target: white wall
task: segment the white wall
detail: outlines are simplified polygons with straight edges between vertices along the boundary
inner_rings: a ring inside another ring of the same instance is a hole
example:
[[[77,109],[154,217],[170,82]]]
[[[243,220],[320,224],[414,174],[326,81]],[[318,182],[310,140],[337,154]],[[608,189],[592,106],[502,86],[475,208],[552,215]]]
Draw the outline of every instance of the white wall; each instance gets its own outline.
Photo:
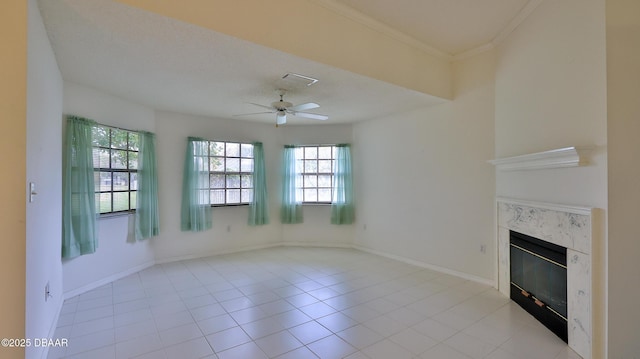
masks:
[[[492,158],[494,149],[493,100],[494,52],[489,52],[470,59],[454,63],[454,100],[425,109],[356,124],[354,128],[354,144],[358,159],[355,163],[358,214],[355,241],[356,245],[366,249],[393,255],[456,272],[493,284],[495,262],[494,215],[494,170],[486,161]],[[480,245],[487,245],[486,255],[480,252]]]
[[[275,193],[278,172],[273,169],[277,167],[278,159],[275,155],[278,133],[276,128],[272,126],[236,120],[223,120],[165,112],[157,112],[157,146],[159,183],[160,193],[159,198],[161,225],[161,233],[154,245],[156,260],[162,262],[184,258],[197,257],[240,250],[244,248],[263,247],[280,241],[280,229],[277,214],[277,197]],[[246,142],[261,141],[264,147],[269,198],[270,223],[264,226],[248,227],[248,206],[213,208],[213,229],[202,232],[181,232],[180,227],[180,218],[183,169],[187,140],[189,135],[214,140]]]
[[[309,144],[349,142],[351,138],[351,126],[283,126],[279,127],[233,119],[217,119],[159,111],[156,114],[160,199],[161,234],[154,243],[156,261],[163,262],[184,258],[198,257],[286,243],[291,244],[345,245],[352,241],[351,226],[333,226],[329,224],[329,206],[304,206],[305,220],[304,224],[283,226],[279,220],[281,160],[282,146],[286,144]],[[181,232],[180,227],[180,215],[182,180],[182,172],[186,147],[186,139],[189,135],[214,140],[247,142],[258,141],[263,142],[266,162],[270,220],[268,225],[253,227],[247,225],[248,206],[213,208],[213,229],[203,232]]]
[[[62,128],[61,123],[63,95],[63,82],[35,0],[29,0],[27,99],[27,182],[35,182],[37,194],[34,201],[27,204],[26,243],[26,331],[25,338],[43,338],[52,337],[63,300],[63,283],[61,259],[61,240],[62,206],[61,202],[62,176]],[[42,358],[47,348],[31,346],[26,349],[26,358]],[[44,288],[48,282],[52,296],[45,301]]]
[[[495,157],[506,157],[572,146],[596,146],[591,165],[584,167],[508,172],[496,171],[496,195],[527,200],[594,207],[600,209],[599,216],[604,217],[607,207],[607,107],[604,0],[557,0],[543,2],[498,48],[498,58],[496,70],[495,119]],[[594,276],[594,357],[603,357],[602,348],[605,335],[603,326],[606,260],[606,221],[603,217],[598,225],[601,229],[594,236],[593,260]]]
[[[329,224],[330,206],[305,206],[305,224],[289,226],[285,231],[279,221],[281,157],[282,145],[291,143],[300,144],[334,143],[351,142],[351,125],[293,126],[280,127],[237,120],[216,119],[158,111],[118,98],[89,87],[65,81],[64,88],[64,113],[87,117],[100,123],[134,130],[139,129],[155,132],[157,136],[157,147],[160,217],[161,223],[159,236],[143,242],[130,241],[130,222],[133,216],[118,216],[99,219],[99,247],[96,253],[64,261],[64,290],[67,296],[77,294],[154,263],[210,255],[281,244],[350,245],[353,237],[352,226],[335,226]],[[252,227],[247,224],[248,206],[213,208],[213,230],[198,233],[180,231],[180,213],[183,165],[187,136],[196,136],[211,139],[246,142],[261,141],[264,145],[269,197],[270,223],[264,226]]]
[[[304,223],[299,224],[290,224],[282,225],[282,241],[286,244],[321,246],[349,246],[353,245],[354,225],[330,225],[331,205],[303,205],[303,212]],[[332,125],[324,124],[314,126],[290,125],[280,126],[280,145],[278,151],[279,160],[278,175],[282,167],[281,158],[282,147],[287,144],[301,145],[306,144],[328,144],[353,143],[352,125]],[[352,151],[352,162],[358,162],[358,152]],[[278,186],[277,191],[278,205],[280,202],[281,186]],[[359,209],[355,209],[357,218]],[[353,184],[357,187],[358,183]]]
[[[527,20],[500,46],[496,77],[496,157],[506,157],[572,146],[598,146],[593,157],[593,165],[585,168],[516,172],[497,172],[497,195],[541,201],[592,206],[606,209],[606,95],[604,5],[603,0],[559,0],[543,2]]]
[[[609,229],[608,256],[609,260],[608,283],[609,294],[608,301],[608,358],[636,358],[640,352],[640,312],[637,308],[637,304],[640,300],[640,289],[637,285],[640,268],[638,257],[640,246],[638,239],[638,220],[640,216],[640,164],[640,142],[638,138],[640,131],[640,2],[633,0],[607,0],[606,12],[607,16],[607,56],[608,126],[607,130],[609,147],[608,155],[609,177]]]
[[[99,244],[95,253],[63,261],[64,289],[66,296],[77,294],[141,269],[154,263],[152,244],[155,238],[137,242],[131,239],[129,222],[133,216],[123,215],[99,219]],[[64,82],[64,104],[63,111],[65,115],[76,115],[94,120],[102,124],[120,127],[133,130],[147,130],[155,133],[155,118],[154,111],[147,107],[130,102],[89,87],[69,82]]]

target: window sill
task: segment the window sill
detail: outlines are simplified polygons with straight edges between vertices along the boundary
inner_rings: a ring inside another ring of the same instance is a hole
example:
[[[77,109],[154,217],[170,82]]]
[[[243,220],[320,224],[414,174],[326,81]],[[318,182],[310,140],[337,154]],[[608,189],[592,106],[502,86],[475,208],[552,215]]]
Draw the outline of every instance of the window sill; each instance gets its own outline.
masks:
[[[131,210],[133,211],[119,212],[113,213],[99,214],[98,219],[109,219],[113,218],[124,217],[135,214],[135,210]]]
[[[234,207],[239,207],[248,206],[251,204],[247,203],[243,203],[239,204],[223,204],[211,205],[212,208],[217,208]]]

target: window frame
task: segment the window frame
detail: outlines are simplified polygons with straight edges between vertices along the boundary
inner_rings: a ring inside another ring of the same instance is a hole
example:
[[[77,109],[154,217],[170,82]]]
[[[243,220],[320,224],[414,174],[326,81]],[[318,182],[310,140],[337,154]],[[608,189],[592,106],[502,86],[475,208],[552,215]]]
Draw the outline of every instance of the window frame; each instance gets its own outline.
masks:
[[[93,154],[94,162],[94,179],[98,182],[95,184],[96,208],[97,214],[101,217],[106,217],[124,215],[136,212],[137,203],[137,197],[138,188],[132,189],[132,174],[135,174],[137,182],[139,152],[139,137],[138,138],[138,147],[132,149],[132,142],[130,138],[132,134],[139,135],[138,131],[97,123],[93,126],[92,131],[102,128],[108,130],[109,137],[107,146],[102,146],[97,143],[93,133],[92,134],[92,150],[104,151],[108,151],[108,163],[109,167],[100,167],[102,162],[99,158],[97,166],[95,162],[95,153]],[[126,168],[113,168],[113,151],[122,151],[126,152]],[[113,142],[113,131],[125,131],[127,135],[125,148],[114,147]],[[114,211],[115,193],[127,193],[127,209]],[[114,190],[115,181],[114,180],[115,174],[123,174],[127,174],[128,179],[126,190]],[[101,212],[101,194],[110,194],[110,211]],[[110,173],[110,179],[109,190],[102,190],[101,173]],[[136,153],[135,164],[135,168],[131,168],[131,153]]]
[[[300,177],[301,187],[296,186],[296,197],[301,195],[300,202],[304,205],[331,205],[333,200],[334,182],[335,158],[337,144],[309,144],[305,145],[296,145],[296,151],[300,149],[303,155],[301,158],[299,152],[296,152],[296,171]],[[312,201],[306,200],[306,190],[315,190],[316,192],[316,200]],[[326,148],[330,148],[330,158],[320,158],[320,148]],[[329,199],[326,201],[320,201],[320,190],[329,190]],[[320,161],[326,161],[330,160],[329,170],[321,172]],[[329,186],[320,186],[320,176],[329,176]],[[307,158],[307,149],[316,148],[316,154],[315,158]],[[316,170],[307,172],[307,161],[311,162],[315,161]],[[307,185],[307,179],[305,176],[315,177],[316,186]],[[299,167],[303,168],[301,172],[298,172]],[[298,165],[298,161],[301,161],[302,165]]]
[[[255,159],[253,150],[254,146],[252,142],[231,141],[221,140],[203,140],[207,142],[207,155],[209,162],[209,194],[211,203],[211,207],[230,207],[247,206],[251,204],[253,200],[254,190],[254,173]],[[211,200],[214,190],[220,190],[224,189],[224,197],[225,203],[215,203]],[[228,190],[235,190],[239,190],[240,202],[236,203],[228,203]],[[227,177],[229,174],[239,176],[239,187],[228,187]],[[224,176],[224,188],[216,187],[212,187],[212,176]],[[211,151],[213,143],[224,143],[223,156],[214,154]],[[227,159],[238,159],[238,171],[227,171]],[[238,144],[238,156],[231,156],[227,155],[227,144]],[[222,158],[224,161],[222,166],[224,170],[214,170],[212,163],[212,158]],[[242,164],[243,159],[251,159],[251,171],[243,171]],[[243,156],[242,149],[243,145],[251,146],[251,157]],[[242,190],[251,189],[251,194],[249,200],[245,202],[242,201],[243,197]],[[251,187],[243,187],[242,176],[250,176]]]

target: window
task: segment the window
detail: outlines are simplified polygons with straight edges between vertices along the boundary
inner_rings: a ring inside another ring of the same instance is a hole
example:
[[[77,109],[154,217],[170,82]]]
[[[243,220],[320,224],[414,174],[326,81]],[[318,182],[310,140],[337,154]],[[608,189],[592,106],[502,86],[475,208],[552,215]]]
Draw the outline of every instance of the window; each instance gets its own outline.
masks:
[[[302,146],[296,148],[296,172],[302,176],[302,187],[300,191],[297,191],[297,196],[302,196],[302,203],[331,203],[332,199],[333,172],[335,156],[335,145],[314,145],[312,146]]]
[[[214,206],[223,206],[247,204],[251,203],[253,196],[253,174],[254,164],[253,145],[249,143],[223,142],[217,141],[209,141],[210,187],[211,204]]]
[[[97,125],[92,128],[94,175],[96,198],[96,209],[98,213],[104,214],[135,211],[138,185],[137,172],[138,168],[139,134],[135,132],[101,125]]]

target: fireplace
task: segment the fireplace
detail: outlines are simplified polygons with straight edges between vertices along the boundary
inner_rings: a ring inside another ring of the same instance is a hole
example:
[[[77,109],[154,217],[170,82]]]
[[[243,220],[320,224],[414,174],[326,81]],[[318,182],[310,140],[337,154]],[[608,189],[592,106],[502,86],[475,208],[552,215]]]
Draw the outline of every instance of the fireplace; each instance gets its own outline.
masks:
[[[566,310],[564,315],[567,320],[567,345],[584,359],[592,358],[593,333],[592,324],[592,258],[591,254],[594,229],[592,218],[595,210],[591,208],[534,202],[503,198],[497,198],[498,272],[498,289],[509,298],[512,288],[511,283],[522,283],[517,279],[511,280],[511,248],[510,239],[512,231],[539,239],[543,243],[550,243],[565,248],[566,278]],[[540,294],[539,290],[529,288],[527,293],[545,298],[546,294]],[[553,300],[538,299],[548,308]],[[534,299],[528,303],[539,307]],[[561,314],[561,310],[554,309]],[[519,294],[523,291],[518,289]]]
[[[510,298],[542,323],[564,341],[568,342],[567,303],[567,273],[566,248],[514,231],[510,231]]]

